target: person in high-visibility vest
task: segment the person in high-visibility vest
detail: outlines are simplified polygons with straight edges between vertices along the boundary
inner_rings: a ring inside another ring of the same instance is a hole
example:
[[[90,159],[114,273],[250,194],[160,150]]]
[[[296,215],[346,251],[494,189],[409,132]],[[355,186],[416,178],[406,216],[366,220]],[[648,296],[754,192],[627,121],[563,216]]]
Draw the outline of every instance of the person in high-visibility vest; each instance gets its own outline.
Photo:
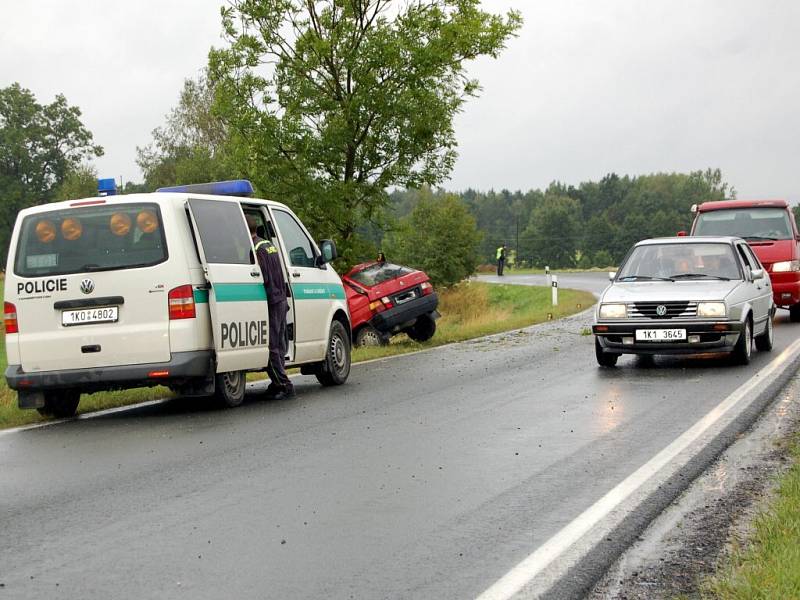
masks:
[[[502,244],[496,251],[497,268],[497,276],[503,276],[503,274],[506,258],[506,245]]]
[[[294,387],[285,370],[285,357],[287,349],[286,318],[288,310],[287,291],[288,286],[284,279],[279,251],[270,240],[259,237],[257,233],[258,221],[251,215],[247,215],[247,221],[257,260],[262,273],[267,294],[269,329],[269,355],[267,372],[271,382],[267,389],[268,397],[279,400],[295,396]]]

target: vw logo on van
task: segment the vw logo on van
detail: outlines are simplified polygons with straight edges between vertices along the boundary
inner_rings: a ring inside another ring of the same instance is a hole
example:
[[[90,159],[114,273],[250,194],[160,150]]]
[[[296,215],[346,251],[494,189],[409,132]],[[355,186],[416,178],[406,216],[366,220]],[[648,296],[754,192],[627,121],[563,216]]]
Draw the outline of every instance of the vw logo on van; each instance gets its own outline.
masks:
[[[667,313],[667,307],[664,305],[658,305],[656,308],[656,314],[661,317],[665,316]]]
[[[80,290],[85,294],[89,294],[94,291],[95,285],[93,280],[87,278],[82,280],[80,284]]]

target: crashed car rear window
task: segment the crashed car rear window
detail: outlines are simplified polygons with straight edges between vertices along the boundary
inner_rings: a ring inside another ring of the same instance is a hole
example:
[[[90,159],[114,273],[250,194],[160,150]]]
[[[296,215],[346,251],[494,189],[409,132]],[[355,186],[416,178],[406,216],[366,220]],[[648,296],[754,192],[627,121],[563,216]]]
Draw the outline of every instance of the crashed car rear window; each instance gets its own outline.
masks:
[[[398,277],[406,275],[414,271],[406,267],[388,263],[378,263],[365,268],[349,277],[355,281],[365,286],[371,287]]]
[[[167,249],[158,205],[150,203],[131,203],[64,209],[26,216],[21,227],[13,271],[18,275],[26,277],[36,277],[150,266],[164,261],[167,257]]]

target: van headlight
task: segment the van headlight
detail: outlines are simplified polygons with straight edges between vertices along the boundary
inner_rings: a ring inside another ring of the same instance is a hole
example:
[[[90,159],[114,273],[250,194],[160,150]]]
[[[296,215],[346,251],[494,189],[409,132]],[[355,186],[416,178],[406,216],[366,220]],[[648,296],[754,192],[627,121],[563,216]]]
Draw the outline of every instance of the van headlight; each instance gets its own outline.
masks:
[[[627,317],[627,308],[625,304],[601,304],[599,314],[600,319],[619,319]]]
[[[772,272],[791,272],[800,271],[800,261],[796,260],[787,261],[777,262],[772,265]]]
[[[724,302],[698,302],[697,313],[699,317],[708,317],[717,318],[726,316],[726,308]]]

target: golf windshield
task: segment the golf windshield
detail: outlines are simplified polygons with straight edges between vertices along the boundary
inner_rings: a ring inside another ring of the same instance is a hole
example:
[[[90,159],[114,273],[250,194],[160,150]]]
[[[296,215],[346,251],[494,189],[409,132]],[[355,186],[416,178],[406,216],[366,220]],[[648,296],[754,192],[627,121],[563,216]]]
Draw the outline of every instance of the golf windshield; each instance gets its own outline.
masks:
[[[741,274],[731,245],[723,243],[674,243],[672,244],[649,244],[635,247],[618,273],[616,281],[637,281],[695,279],[741,279]]]
[[[794,238],[786,210],[781,208],[744,208],[740,209],[728,209],[714,210],[700,213],[693,235],[702,236],[735,236],[750,240],[785,240]]]

